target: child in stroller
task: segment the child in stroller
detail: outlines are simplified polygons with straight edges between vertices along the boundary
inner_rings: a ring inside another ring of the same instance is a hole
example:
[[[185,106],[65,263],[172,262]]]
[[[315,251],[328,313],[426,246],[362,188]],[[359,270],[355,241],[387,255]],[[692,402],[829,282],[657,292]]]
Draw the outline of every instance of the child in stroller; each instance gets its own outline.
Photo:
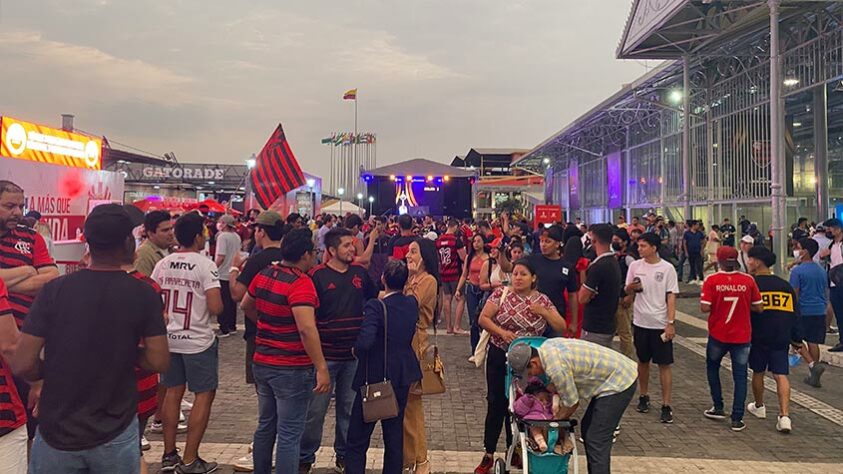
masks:
[[[520,418],[527,421],[543,421],[559,419],[560,399],[553,385],[546,385],[538,378],[532,377],[523,392],[518,394],[513,406],[513,413]],[[530,436],[528,444],[532,450],[541,453],[548,452],[547,437],[547,428],[539,425],[532,425],[528,423]],[[561,437],[553,448],[554,452],[561,455],[570,453],[573,449],[573,443],[570,437]]]

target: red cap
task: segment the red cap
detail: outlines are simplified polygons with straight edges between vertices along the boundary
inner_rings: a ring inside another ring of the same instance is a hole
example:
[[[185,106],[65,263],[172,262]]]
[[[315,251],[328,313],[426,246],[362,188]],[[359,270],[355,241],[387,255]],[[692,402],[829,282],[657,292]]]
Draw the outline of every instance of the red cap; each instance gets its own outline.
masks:
[[[721,246],[717,252],[717,260],[725,262],[730,261],[738,261],[738,254],[737,250],[733,247],[729,246]]]

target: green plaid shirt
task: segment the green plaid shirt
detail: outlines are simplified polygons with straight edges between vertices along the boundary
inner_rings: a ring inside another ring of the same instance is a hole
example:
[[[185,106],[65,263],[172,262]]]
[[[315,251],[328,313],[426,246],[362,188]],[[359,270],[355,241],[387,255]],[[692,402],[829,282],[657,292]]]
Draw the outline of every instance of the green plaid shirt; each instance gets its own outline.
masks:
[[[634,384],[637,378],[637,364],[622,354],[599,345],[582,340],[559,338],[553,338],[545,341],[538,350],[545,372],[558,391],[563,405],[570,407],[581,400],[606,396],[622,392]]]

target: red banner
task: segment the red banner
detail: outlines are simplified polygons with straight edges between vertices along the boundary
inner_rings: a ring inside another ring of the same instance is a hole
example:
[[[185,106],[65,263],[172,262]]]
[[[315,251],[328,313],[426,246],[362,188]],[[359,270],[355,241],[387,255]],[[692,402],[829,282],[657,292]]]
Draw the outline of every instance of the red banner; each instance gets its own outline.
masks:
[[[535,225],[537,228],[544,224],[552,224],[561,221],[562,217],[560,205],[537,205],[534,207]]]

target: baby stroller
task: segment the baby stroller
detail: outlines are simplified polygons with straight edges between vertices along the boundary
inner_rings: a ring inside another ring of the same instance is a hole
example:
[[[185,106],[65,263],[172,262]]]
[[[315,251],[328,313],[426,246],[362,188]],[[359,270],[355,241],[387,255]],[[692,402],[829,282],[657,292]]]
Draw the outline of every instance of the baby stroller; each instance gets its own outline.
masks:
[[[575,419],[563,420],[524,420],[515,415],[513,407],[517,394],[517,387],[518,379],[507,362],[507,369],[506,384],[508,401],[508,408],[512,425],[513,441],[507,452],[505,459],[498,458],[494,463],[494,474],[504,474],[513,467],[511,463],[516,447],[520,445],[524,474],[567,474],[572,460],[574,474],[578,474],[577,448],[574,430],[577,423]],[[542,453],[537,453],[528,447],[529,431],[530,427],[539,427],[547,429],[547,450]],[[563,436],[568,436],[573,446],[573,452],[566,454],[559,454],[554,451],[554,447]],[[511,344],[524,343],[536,348],[540,347],[545,341],[545,337],[518,337]]]

